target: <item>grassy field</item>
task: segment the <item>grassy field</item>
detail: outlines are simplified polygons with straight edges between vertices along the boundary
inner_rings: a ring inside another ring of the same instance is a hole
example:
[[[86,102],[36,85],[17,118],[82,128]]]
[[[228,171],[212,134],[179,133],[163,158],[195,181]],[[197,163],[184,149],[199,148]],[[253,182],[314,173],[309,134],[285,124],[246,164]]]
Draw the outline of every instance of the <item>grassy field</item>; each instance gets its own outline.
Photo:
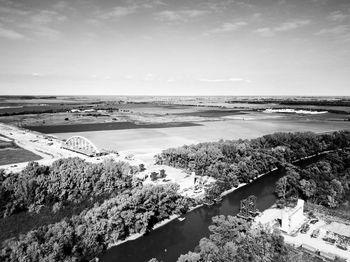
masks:
[[[5,165],[18,163],[30,161],[34,161],[42,159],[41,157],[29,151],[22,148],[3,148],[5,149],[0,149],[0,165]]]

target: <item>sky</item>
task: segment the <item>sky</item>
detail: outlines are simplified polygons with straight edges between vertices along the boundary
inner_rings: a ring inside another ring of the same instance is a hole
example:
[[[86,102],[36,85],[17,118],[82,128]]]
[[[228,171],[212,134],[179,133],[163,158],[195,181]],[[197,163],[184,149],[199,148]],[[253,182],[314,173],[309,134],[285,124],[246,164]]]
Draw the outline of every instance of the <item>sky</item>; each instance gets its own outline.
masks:
[[[339,96],[350,95],[350,0],[155,0],[0,0],[0,95],[196,95],[326,95]]]

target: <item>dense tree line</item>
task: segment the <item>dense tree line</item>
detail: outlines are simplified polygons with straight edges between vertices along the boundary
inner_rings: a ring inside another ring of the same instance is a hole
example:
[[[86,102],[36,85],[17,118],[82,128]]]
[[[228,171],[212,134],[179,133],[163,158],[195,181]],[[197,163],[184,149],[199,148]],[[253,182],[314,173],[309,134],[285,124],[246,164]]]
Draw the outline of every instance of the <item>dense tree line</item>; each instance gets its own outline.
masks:
[[[286,261],[286,256],[288,252],[282,236],[277,232],[271,232],[267,229],[261,226],[256,227],[252,227],[250,223],[243,219],[230,216],[219,216],[213,217],[213,221],[209,228],[210,234],[209,238],[202,238],[199,243],[198,252],[189,252],[188,254],[179,256],[178,262],[184,262],[189,261],[193,262],[198,261],[210,261],[214,262],[231,261],[243,262],[250,261]]]
[[[310,165],[303,169],[293,166],[287,167],[287,175],[276,182],[276,193],[280,199],[279,204],[283,205],[286,200],[292,200],[300,197],[313,203],[333,208],[338,207],[344,200],[347,192],[349,194],[350,180],[350,151],[339,151],[327,155],[320,160]]]
[[[132,178],[131,174],[136,172],[138,168],[130,165],[124,162],[117,162],[110,160],[96,164],[86,162],[79,158],[68,158],[55,161],[51,166],[43,166],[35,162],[29,163],[25,169],[20,173],[4,175],[4,172],[0,172],[0,216],[5,217],[23,211],[38,211],[43,206],[53,206],[54,211],[60,208],[61,206],[70,202],[78,203],[89,198],[99,196],[111,197],[123,191],[132,187],[133,183],[138,183]]]
[[[54,103],[47,106],[40,106],[36,105],[30,106],[25,106],[21,108],[16,108],[0,109],[0,117],[11,116],[21,115],[36,114],[46,114],[44,113],[51,114],[58,113],[67,112],[73,109],[78,109],[82,110],[87,109],[102,110],[111,111],[115,111],[119,112],[120,108],[109,104],[111,103],[106,103],[102,101],[96,101],[94,102],[92,101],[87,104],[62,104]]]
[[[350,146],[350,131],[342,131],[329,134],[317,134],[309,132],[301,133],[277,133],[250,140],[221,141],[208,143],[202,143],[194,145],[187,145],[177,148],[173,148],[165,150],[160,154],[156,156],[157,163],[164,164],[193,171],[198,175],[206,175],[211,176],[217,179],[217,183],[221,188],[221,190],[231,188],[242,182],[248,182],[254,179],[260,174],[265,173],[277,167],[280,167],[299,159],[325,151],[348,147]]]
[[[37,109],[29,109],[25,108],[25,112],[23,109],[17,111],[5,112],[0,112],[0,117],[12,116],[21,115],[35,114],[54,113],[59,113],[68,111],[71,108],[53,108],[49,109],[43,108],[39,108],[39,105]]]
[[[188,200],[180,196],[177,192],[178,186],[171,184],[163,186],[153,186],[137,187],[131,190],[127,190],[122,193],[87,211],[82,212],[80,215],[65,219],[61,222],[38,228],[20,236],[18,239],[12,239],[4,242],[0,255],[0,261],[88,261],[104,251],[109,245],[121,240],[134,233],[144,233],[156,223],[167,218],[173,214],[178,214],[184,212],[188,209]]]

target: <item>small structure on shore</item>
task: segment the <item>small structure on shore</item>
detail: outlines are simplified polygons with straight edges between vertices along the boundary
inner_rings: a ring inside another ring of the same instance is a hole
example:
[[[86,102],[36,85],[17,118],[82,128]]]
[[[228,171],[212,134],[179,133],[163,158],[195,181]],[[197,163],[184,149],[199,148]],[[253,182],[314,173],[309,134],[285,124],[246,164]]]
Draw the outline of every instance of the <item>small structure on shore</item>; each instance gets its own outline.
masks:
[[[281,219],[281,230],[289,234],[294,231],[300,228],[300,227],[303,223],[305,219],[304,214],[303,216],[304,206],[304,200],[300,199],[298,199],[297,204],[294,208],[285,208],[282,210]]]
[[[304,202],[302,199],[298,199],[297,205],[294,207],[284,207],[283,209],[275,208],[271,208],[264,211],[261,216],[257,217],[257,221],[263,224],[267,224],[271,226],[271,227],[275,227],[286,233],[290,235],[297,231],[301,228],[304,223],[306,218],[303,214],[304,208]]]
[[[193,179],[193,185],[195,186],[202,187],[204,183],[203,178],[204,177],[198,176],[194,173],[196,172],[191,172],[191,176]]]
[[[237,215],[238,217],[246,219],[252,219],[261,212],[256,208],[256,196],[252,195],[249,196],[249,197],[240,201],[240,211]]]

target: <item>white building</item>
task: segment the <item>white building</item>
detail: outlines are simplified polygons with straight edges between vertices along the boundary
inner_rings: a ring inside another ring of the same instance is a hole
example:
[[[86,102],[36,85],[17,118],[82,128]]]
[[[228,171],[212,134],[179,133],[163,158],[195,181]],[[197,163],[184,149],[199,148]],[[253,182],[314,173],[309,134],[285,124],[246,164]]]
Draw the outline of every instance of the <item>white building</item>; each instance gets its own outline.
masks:
[[[289,234],[290,233],[300,228],[300,227],[303,223],[305,219],[304,214],[303,216],[304,206],[304,200],[300,199],[298,199],[297,205],[293,208],[286,208],[282,209],[281,220],[281,230]]]
[[[271,208],[264,211],[260,216],[256,217],[255,222],[261,223],[265,225],[269,225],[271,228],[276,227],[285,233],[290,234],[294,232],[300,228],[304,222],[306,218],[303,214],[304,208],[304,201],[299,198],[297,204],[294,208],[286,207],[282,209],[276,208]]]

